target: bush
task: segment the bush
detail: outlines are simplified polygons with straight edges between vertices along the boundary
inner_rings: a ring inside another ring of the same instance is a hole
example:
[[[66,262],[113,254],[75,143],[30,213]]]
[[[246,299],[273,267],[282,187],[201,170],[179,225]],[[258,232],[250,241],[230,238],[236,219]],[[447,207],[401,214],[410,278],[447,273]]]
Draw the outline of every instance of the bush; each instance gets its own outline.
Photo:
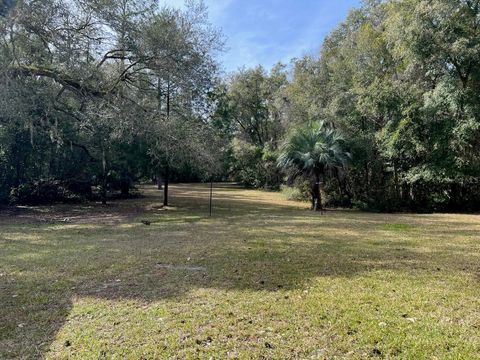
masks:
[[[10,203],[21,205],[34,205],[47,204],[59,202],[63,202],[70,203],[79,202],[83,200],[82,196],[71,191],[60,181],[47,179],[48,180],[39,180],[28,183],[24,183],[15,188],[12,189],[10,193]]]
[[[281,192],[285,197],[288,200],[300,201],[305,200],[305,194],[303,194],[301,190],[295,187],[291,187],[286,185],[282,185],[280,186]]]
[[[233,164],[231,172],[234,180],[248,187],[263,188],[273,190],[278,190],[281,180],[281,173],[276,161],[277,157],[270,144],[266,144],[263,148],[238,139],[234,139],[232,145],[232,150]]]
[[[76,194],[89,198],[92,196],[92,181],[85,177],[79,177],[81,178],[67,180],[62,182],[62,186],[63,186],[71,192],[75,194]]]
[[[326,207],[335,208],[351,208],[353,204],[351,199],[350,196],[346,195],[341,195],[337,193],[333,193],[335,194],[328,194],[325,205]]]
[[[291,186],[287,185],[280,185],[281,192],[287,200],[300,201],[309,201],[309,189],[308,182],[299,180],[294,182]]]
[[[262,173],[262,150],[261,148],[238,139],[235,139],[232,146],[234,161],[232,172],[235,181],[237,181],[248,187],[261,187],[264,177]]]

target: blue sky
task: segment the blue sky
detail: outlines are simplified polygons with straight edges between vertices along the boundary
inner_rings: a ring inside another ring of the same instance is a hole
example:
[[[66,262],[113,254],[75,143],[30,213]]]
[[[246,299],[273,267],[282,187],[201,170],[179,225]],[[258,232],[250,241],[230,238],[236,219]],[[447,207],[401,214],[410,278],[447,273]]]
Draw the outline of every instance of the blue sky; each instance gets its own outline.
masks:
[[[306,54],[317,54],[323,40],[347,15],[350,9],[360,4],[360,0],[204,0],[209,9],[210,21],[217,27],[221,28],[226,38],[227,52],[219,55],[225,71],[229,72],[243,66],[250,67],[260,64],[268,69],[279,61],[287,63],[294,57],[300,57]],[[167,0],[168,5],[181,6],[184,0]]]

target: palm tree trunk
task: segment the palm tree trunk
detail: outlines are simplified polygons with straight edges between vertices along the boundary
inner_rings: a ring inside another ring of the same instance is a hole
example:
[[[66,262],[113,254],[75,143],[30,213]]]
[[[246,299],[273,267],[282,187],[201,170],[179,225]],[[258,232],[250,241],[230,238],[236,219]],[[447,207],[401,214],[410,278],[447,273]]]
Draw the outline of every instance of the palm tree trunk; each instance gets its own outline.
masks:
[[[325,176],[322,169],[322,171],[319,175],[318,181],[319,191],[319,207],[318,211],[323,211],[323,206],[322,202],[325,197],[324,180]]]
[[[322,209],[321,199],[320,184],[320,174],[315,172],[314,177],[314,178],[311,185],[312,207],[313,212],[314,211],[321,211]]]

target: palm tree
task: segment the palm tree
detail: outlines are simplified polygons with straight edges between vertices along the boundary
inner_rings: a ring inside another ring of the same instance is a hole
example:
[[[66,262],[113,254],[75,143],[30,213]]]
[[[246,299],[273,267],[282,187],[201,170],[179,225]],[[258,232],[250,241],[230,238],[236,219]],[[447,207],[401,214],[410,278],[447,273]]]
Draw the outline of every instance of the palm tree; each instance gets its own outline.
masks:
[[[320,186],[323,186],[323,181],[326,174],[331,170],[344,168],[351,155],[345,150],[344,144],[344,140],[341,134],[323,121],[311,122],[301,127],[296,129],[288,135],[280,150],[280,154],[278,158],[278,165],[283,168],[288,169],[294,169],[300,174],[310,179],[310,189],[312,205],[312,210],[318,211],[322,209]]]

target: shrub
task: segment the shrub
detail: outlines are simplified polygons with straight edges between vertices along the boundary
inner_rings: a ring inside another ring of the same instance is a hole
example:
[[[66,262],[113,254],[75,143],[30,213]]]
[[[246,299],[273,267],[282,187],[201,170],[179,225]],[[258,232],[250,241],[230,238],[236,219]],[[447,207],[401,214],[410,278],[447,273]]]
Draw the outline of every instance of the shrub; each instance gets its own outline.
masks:
[[[12,189],[10,193],[10,203],[22,205],[33,205],[48,204],[58,202],[69,202],[69,203],[82,201],[82,196],[71,191],[61,182],[57,180],[45,179],[47,180],[39,180],[27,183],[20,184],[18,187]]]
[[[263,147],[258,146],[239,139],[234,139],[232,145],[232,150],[233,164],[231,173],[235,181],[239,182],[248,187],[263,188],[273,190],[278,190],[281,179],[281,172],[277,165],[276,154],[271,145],[267,144]]]
[[[281,185],[281,192],[285,197],[288,200],[294,200],[296,201],[305,200],[305,197],[301,190],[295,187],[291,187],[286,185]]]
[[[309,201],[309,189],[308,182],[304,181],[295,181],[291,186],[287,185],[280,185],[281,192],[287,200],[300,201]]]

